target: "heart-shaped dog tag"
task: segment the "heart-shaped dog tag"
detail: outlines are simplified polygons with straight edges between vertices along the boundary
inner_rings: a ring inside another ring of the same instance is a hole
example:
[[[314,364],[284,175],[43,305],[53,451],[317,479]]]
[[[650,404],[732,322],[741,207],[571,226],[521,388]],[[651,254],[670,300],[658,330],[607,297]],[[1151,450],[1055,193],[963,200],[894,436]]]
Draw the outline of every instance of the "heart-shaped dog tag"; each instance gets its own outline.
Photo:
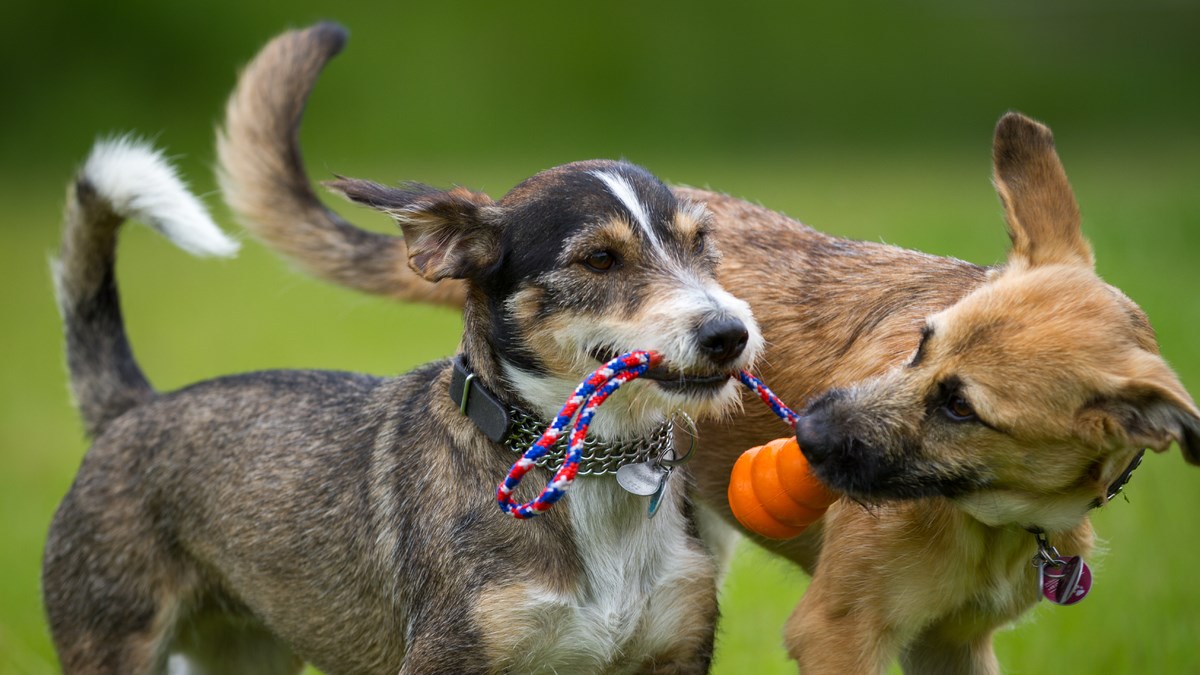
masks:
[[[640,496],[651,496],[660,491],[661,487],[670,471],[666,468],[659,465],[656,459],[640,463],[623,465],[616,471],[616,478],[619,485],[628,492]]]
[[[1065,606],[1075,604],[1087,596],[1092,583],[1092,576],[1090,569],[1080,556],[1073,556],[1069,558],[1058,557],[1039,566],[1039,584],[1044,597],[1054,603]]]

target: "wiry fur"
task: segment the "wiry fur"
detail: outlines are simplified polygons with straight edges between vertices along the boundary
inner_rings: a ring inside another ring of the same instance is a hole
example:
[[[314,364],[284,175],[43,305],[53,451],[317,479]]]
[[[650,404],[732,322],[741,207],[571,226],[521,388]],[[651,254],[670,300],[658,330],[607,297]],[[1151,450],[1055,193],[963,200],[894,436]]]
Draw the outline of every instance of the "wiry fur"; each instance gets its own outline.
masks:
[[[721,285],[750,302],[766,342],[760,373],[787,402],[813,401],[800,430],[824,479],[873,505],[868,512],[856,501],[842,500],[802,536],[786,542],[759,541],[814,573],[809,589],[784,631],[789,650],[806,673],[878,672],[898,657],[907,672],[997,672],[990,636],[1037,601],[1030,526],[1049,530],[1051,541],[1065,554],[1087,555],[1094,539],[1085,513],[1141,446],[1163,450],[1175,441],[1194,464],[1200,439],[1196,407],[1160,355],[1150,324],[1135,303],[1094,276],[1091,250],[1079,228],[1078,210],[1047,127],[1012,113],[996,128],[996,181],[1014,244],[1006,265],[991,269],[893,247],[826,236],[767,209],[712,192],[676,187],[676,198],[707,205],[711,233],[723,255],[717,273]],[[759,405],[727,423],[706,423],[700,430],[705,461],[694,466],[699,492],[710,507],[732,520],[725,498],[731,466],[742,451],[778,435],[778,423]],[[990,428],[947,427],[942,418],[947,396],[964,391]],[[407,298],[408,282],[386,285],[366,267],[337,281],[355,288]],[[248,221],[247,226],[274,247],[292,256],[283,241],[307,233]],[[462,287],[441,281],[438,301],[460,304]],[[230,128],[267,121],[230,117]],[[295,81],[292,95],[302,98],[307,86]],[[277,118],[279,138],[290,138]],[[244,176],[264,183],[270,176]]]
[[[153,392],[131,356],[122,323],[112,271],[118,226],[130,217],[149,225],[183,249],[197,255],[231,256],[239,246],[220,231],[200,202],[193,197],[159,150],[127,136],[98,142],[68,189],[63,240],[59,256],[52,264],[53,279],[66,333],[67,359],[72,390],[89,434],[98,434],[113,419],[137,403],[148,400]]]
[[[445,360],[392,379],[328,372],[279,371],[235,375],[159,395],[146,383],[125,341],[112,269],[117,229],[126,216],[139,216],[191,250],[227,253],[232,249],[153,153],[138,146],[100,147],[70,194],[60,278],[72,378],[94,442],[54,519],[45,553],[43,579],[49,623],[65,673],[297,672],[307,660],[329,673],[602,672],[700,673],[708,669],[716,618],[716,568],[699,538],[684,470],[666,492],[654,520],[645,518],[646,500],[623,491],[611,477],[581,478],[574,494],[534,521],[516,521],[496,509],[494,490],[515,457],[464,418],[447,394],[451,368]],[[341,177],[330,185],[346,197],[394,216],[403,231],[408,266],[424,280],[461,279],[468,289],[460,356],[504,403],[545,413],[559,383],[577,381],[611,352],[650,346],[663,351],[664,363],[616,394],[594,430],[611,441],[637,437],[677,406],[715,416],[734,402],[729,376],[755,358],[761,339],[747,307],[713,281],[716,255],[704,236],[704,215],[639,166],[594,160],[557,167],[524,181],[497,202],[480,193],[413,185],[397,188]],[[289,76],[313,77],[345,37],[335,25],[281,35],[245,72],[290,92]],[[329,227],[338,222],[288,178],[281,213],[305,213]],[[269,154],[228,148],[223,157],[258,158],[271,171],[287,169]],[[531,497],[547,477],[529,475],[519,497]],[[616,195],[599,173],[628,188]],[[252,85],[231,103],[256,99]],[[251,139],[239,125],[229,138]],[[666,311],[682,319],[654,323]]]

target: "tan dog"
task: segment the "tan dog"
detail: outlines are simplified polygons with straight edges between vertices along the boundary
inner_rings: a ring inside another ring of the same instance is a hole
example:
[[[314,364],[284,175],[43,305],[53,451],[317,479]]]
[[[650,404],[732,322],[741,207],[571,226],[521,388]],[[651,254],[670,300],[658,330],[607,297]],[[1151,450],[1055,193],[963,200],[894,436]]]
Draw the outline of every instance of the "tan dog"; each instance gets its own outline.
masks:
[[[787,402],[813,401],[798,427],[801,443],[822,480],[853,497],[836,502],[821,522],[796,540],[764,543],[814,574],[809,589],[785,629],[787,647],[805,673],[881,672],[897,658],[908,672],[996,672],[991,634],[1038,602],[1035,531],[1043,530],[1062,553],[1087,556],[1094,540],[1087,515],[1145,446],[1161,451],[1177,441],[1190,463],[1200,463],[1200,412],[1158,352],[1154,334],[1139,307],[1093,273],[1091,250],[1081,234],[1076,204],[1047,128],[1013,112],[1001,120],[995,135],[995,176],[1013,242],[1007,264],[992,269],[883,245],[829,237],[772,211],[720,194],[678,187],[677,196],[708,205],[722,257],[718,278],[727,289],[750,302],[769,346],[761,374]],[[403,240],[362,231],[331,214],[310,193],[295,140],[301,112],[316,75],[279,64],[245,73],[239,85],[241,105],[231,105],[219,148],[227,200],[257,236],[320,277],[373,293],[459,305],[462,287],[446,282],[431,287],[406,269]],[[742,451],[778,435],[781,427],[762,406],[746,405],[746,413],[729,423],[705,425],[701,433],[704,460],[694,467],[701,497],[732,522],[725,495],[731,466]]]

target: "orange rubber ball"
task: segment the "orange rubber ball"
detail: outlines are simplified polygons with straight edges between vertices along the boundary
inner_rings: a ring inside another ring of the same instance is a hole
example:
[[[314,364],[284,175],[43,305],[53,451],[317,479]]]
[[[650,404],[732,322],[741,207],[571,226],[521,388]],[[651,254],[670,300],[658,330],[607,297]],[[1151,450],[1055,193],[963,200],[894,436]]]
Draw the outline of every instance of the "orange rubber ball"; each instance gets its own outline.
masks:
[[[728,490],[728,496],[732,512],[739,522],[748,529],[765,537],[776,539],[787,539],[799,535],[808,526],[820,518],[837,497],[814,476],[794,437],[787,439],[777,439],[765,445],[752,448],[743,453],[734,465]]]

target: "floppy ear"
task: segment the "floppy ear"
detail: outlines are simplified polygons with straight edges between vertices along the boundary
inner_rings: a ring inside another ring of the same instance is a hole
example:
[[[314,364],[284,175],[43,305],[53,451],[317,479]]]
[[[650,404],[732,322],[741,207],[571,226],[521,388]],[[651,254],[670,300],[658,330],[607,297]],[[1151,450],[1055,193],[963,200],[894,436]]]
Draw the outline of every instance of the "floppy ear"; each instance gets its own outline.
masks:
[[[1200,465],[1200,411],[1171,370],[1160,358],[1145,355],[1158,363],[1145,372],[1125,382],[1116,393],[1101,398],[1085,408],[1081,417],[1094,429],[1102,430],[1104,435],[1122,440],[1127,447],[1150,448],[1158,452],[1166,451],[1173,442],[1178,444],[1186,460],[1191,464]]]
[[[1056,153],[1053,136],[1049,128],[1018,113],[1010,112],[1000,119],[995,132],[993,154],[995,186],[1005,210],[1012,247],[1009,257],[1011,262],[1023,262],[1031,266],[1060,263],[1093,265],[1092,252],[1081,231],[1079,210],[1064,170]]]
[[[340,177],[323,185],[354,202],[376,209],[393,217],[402,230],[407,248],[409,266],[429,282],[448,278],[462,279],[474,277],[491,266],[498,258],[499,229],[488,216],[494,201],[485,194],[459,188],[444,191],[418,184],[411,184],[400,187],[388,187],[370,181]]]

